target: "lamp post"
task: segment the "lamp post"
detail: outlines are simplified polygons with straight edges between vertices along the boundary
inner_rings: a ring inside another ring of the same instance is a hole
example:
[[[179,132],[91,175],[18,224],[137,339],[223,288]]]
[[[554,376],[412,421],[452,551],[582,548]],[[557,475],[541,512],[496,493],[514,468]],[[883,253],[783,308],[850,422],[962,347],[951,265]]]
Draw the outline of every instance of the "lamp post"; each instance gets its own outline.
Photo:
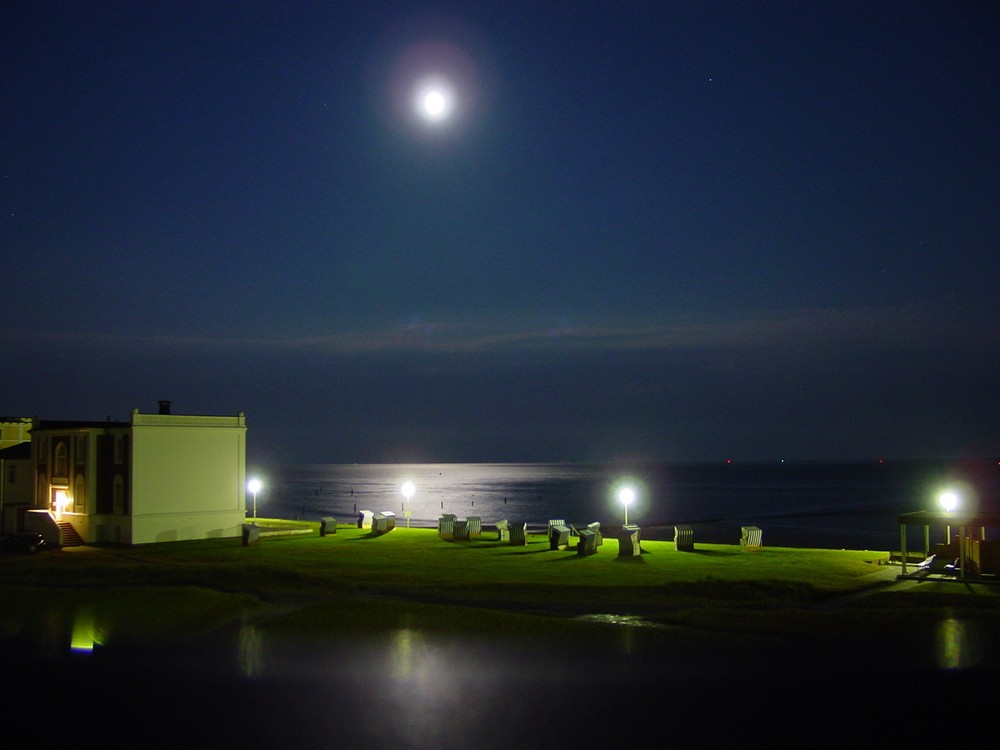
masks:
[[[628,527],[628,506],[635,500],[635,494],[633,489],[629,488],[622,488],[619,493],[619,499],[624,507],[624,525]]]
[[[405,499],[406,503],[404,514],[406,521],[407,528],[410,528],[410,520],[411,512],[409,507],[410,497],[415,493],[415,488],[412,482],[405,482],[402,486],[401,491]]]
[[[257,515],[257,494],[263,486],[260,480],[256,478],[252,478],[247,485],[247,489],[252,493],[253,499],[253,518],[256,519]]]
[[[955,510],[959,503],[959,498],[956,492],[949,490],[942,493],[938,499],[941,506],[946,514],[950,514]],[[946,544],[950,545],[951,541],[950,528],[950,524],[946,524]]]

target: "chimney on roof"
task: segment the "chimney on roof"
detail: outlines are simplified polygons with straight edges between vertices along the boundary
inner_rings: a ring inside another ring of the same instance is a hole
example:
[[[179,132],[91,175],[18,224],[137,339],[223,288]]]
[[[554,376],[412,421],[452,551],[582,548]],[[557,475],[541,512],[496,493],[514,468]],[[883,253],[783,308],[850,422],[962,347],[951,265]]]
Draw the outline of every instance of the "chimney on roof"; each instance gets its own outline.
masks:
[[[171,401],[167,400],[159,400],[159,415],[169,415],[171,412]]]

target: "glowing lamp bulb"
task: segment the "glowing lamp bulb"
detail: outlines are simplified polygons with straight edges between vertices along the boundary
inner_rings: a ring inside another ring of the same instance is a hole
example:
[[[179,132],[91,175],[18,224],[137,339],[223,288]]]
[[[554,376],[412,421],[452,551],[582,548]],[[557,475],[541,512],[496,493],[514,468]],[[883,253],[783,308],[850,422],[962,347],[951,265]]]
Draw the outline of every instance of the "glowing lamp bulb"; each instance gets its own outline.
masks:
[[[635,494],[632,488],[622,488],[619,492],[618,498],[624,507],[624,522],[627,527],[628,525],[628,508],[635,498]]]
[[[941,494],[939,498],[939,503],[945,511],[950,513],[957,507],[959,500],[958,495],[954,492],[948,491]]]

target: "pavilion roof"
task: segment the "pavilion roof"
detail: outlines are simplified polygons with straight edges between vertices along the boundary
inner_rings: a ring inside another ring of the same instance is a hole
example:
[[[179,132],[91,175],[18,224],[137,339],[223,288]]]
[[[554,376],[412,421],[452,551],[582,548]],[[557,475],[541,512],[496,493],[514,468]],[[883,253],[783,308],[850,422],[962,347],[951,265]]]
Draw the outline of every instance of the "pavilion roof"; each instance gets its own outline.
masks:
[[[901,514],[897,517],[900,525],[944,526],[1000,527],[1000,513],[996,512],[928,511],[919,511]]]

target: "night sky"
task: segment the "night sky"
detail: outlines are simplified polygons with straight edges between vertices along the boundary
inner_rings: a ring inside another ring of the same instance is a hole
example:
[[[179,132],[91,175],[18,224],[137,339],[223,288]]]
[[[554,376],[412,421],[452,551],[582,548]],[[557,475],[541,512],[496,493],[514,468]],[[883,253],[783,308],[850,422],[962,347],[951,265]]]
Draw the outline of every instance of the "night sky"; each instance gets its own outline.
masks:
[[[169,398],[175,413],[247,414],[250,462],[736,460],[1000,457],[1000,4],[993,2],[544,2],[56,2],[8,0],[0,9],[0,415],[49,419],[121,419]],[[417,90],[443,85],[439,120],[419,116]]]

